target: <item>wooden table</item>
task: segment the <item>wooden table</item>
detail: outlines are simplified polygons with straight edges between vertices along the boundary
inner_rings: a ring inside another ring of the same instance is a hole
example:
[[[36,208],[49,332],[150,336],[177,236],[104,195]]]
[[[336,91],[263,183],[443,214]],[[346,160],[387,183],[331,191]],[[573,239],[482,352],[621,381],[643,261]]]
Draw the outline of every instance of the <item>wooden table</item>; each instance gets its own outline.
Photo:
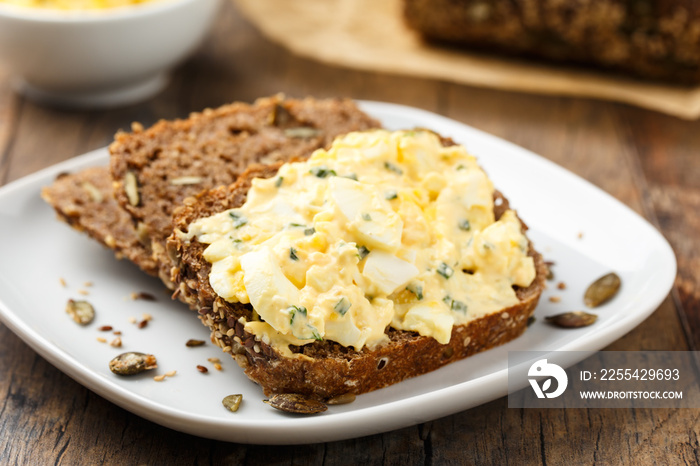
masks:
[[[167,90],[149,102],[111,111],[63,111],[41,107],[12,93],[7,72],[0,69],[0,185],[110,142],[115,131],[137,120],[148,125],[160,118],[184,117],[190,112],[236,100],[248,101],[281,91],[291,96],[341,96],[401,103],[437,112],[519,144],[563,166],[602,188],[655,224],[670,241],[678,257],[679,272],[673,292],[645,322],[610,346],[610,350],[695,350],[700,340],[700,224],[700,124],[618,104],[573,98],[539,96],[480,89],[442,82],[333,68],[298,57],[266,40],[228,4],[203,49],[176,72]],[[49,464],[105,463],[148,464],[263,464],[437,464],[460,463],[527,464],[683,464],[700,462],[698,410],[655,409],[651,410],[605,409],[531,410],[507,409],[506,398],[429,423],[364,438],[324,444],[280,447],[250,446],[213,441],[184,434],[151,423],[112,404],[82,387],[46,362],[4,326],[0,325],[0,464]]]

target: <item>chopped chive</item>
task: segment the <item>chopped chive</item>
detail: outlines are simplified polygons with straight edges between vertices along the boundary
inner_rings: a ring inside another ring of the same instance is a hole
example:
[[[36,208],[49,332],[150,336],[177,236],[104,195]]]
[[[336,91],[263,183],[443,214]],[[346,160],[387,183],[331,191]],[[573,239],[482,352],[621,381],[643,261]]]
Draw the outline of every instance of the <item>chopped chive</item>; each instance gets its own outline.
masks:
[[[358,178],[356,174],[355,173],[351,173],[347,175],[344,175],[344,178],[347,178],[356,181],[358,181]]]
[[[370,252],[371,251],[364,246],[360,246],[356,249],[358,249],[358,256],[360,260],[363,260]]]
[[[314,327],[310,325],[308,325],[312,332],[312,338],[318,341],[322,341],[323,339],[318,330]]]
[[[403,175],[403,170],[394,164],[390,162],[384,162],[384,167],[388,170],[393,172],[399,175]]]
[[[309,172],[315,176],[319,178],[325,178],[329,176],[337,176],[337,173],[335,171],[324,166],[320,166],[322,167],[316,167],[312,168]]]
[[[456,170],[461,170],[466,169],[466,166],[463,164],[459,164],[456,168]]]
[[[235,212],[231,211],[230,213],[229,211],[229,215],[233,220],[233,225],[235,229],[241,228],[243,226],[248,222],[247,218]]]
[[[297,315],[303,315],[305,318],[307,315],[307,310],[305,307],[301,306],[294,306],[294,305],[287,308],[289,312],[290,316],[290,325],[293,325],[294,320]]]
[[[466,313],[467,309],[467,305],[462,302],[457,300],[452,300],[450,307],[451,310],[460,312],[465,313]]]
[[[289,256],[291,260],[296,261],[300,260],[296,254],[297,251],[292,247],[290,247],[290,252]]]
[[[342,316],[344,316],[351,306],[351,302],[345,297],[343,296],[334,307],[334,311],[341,315]]]
[[[281,176],[280,176],[276,178],[275,184],[274,184],[276,188],[279,188],[283,183],[284,178]]]
[[[471,227],[469,220],[465,219],[461,221],[458,224],[459,229],[464,231],[468,231],[472,228]]]
[[[406,288],[406,290],[412,293],[416,296],[418,300],[422,300],[424,296],[423,295],[423,287],[417,284],[411,283]]]
[[[393,190],[385,192],[385,199],[388,200],[392,200],[397,199],[398,196],[397,191]]]
[[[315,228],[311,227],[310,228],[306,228],[304,231],[304,235],[307,236],[313,235],[316,231]]]
[[[306,225],[297,223],[291,223],[290,222],[289,227],[306,227]]]
[[[443,278],[448,279],[453,275],[454,271],[450,266],[443,262],[441,262],[436,271],[437,273],[443,277]]]
[[[371,221],[372,219],[369,213],[363,213],[362,215],[362,219],[365,221]]]

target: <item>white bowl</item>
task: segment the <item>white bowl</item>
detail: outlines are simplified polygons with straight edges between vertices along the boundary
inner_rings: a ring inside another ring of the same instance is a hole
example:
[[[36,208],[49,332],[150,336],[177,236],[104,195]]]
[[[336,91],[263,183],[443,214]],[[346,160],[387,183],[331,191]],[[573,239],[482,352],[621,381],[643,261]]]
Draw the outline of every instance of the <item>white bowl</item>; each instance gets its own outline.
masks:
[[[157,93],[167,84],[169,71],[193,52],[202,41],[214,19],[221,0],[156,0],[146,3],[127,7],[90,11],[62,11],[19,7],[0,3],[0,65],[9,69],[19,90],[31,98],[52,104],[76,107],[104,107],[128,104],[143,100]]]

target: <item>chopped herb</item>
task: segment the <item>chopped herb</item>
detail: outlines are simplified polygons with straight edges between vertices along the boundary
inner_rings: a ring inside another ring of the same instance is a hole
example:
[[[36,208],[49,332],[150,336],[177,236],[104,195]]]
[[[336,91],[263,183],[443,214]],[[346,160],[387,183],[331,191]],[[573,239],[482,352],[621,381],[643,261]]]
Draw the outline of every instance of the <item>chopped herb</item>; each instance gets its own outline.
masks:
[[[371,221],[372,219],[369,213],[363,213],[362,215],[362,219],[365,221]]]
[[[371,251],[364,246],[360,246],[356,249],[358,249],[358,256],[360,260],[363,260],[370,252]]]
[[[310,228],[306,228],[304,231],[304,235],[307,236],[313,235],[316,231],[315,228],[311,227]]]
[[[347,175],[344,175],[344,178],[347,178],[356,181],[358,181],[358,178],[356,174],[355,173],[351,173]]]
[[[394,164],[390,162],[384,162],[384,167],[388,170],[393,172],[399,175],[403,175],[403,170]]]
[[[289,227],[306,227],[306,225],[297,223],[291,223],[290,222]]]
[[[308,327],[311,329],[313,338],[318,341],[322,341],[323,339],[318,330],[314,327],[310,325]]]
[[[291,306],[286,309],[289,311],[290,317],[290,325],[293,325],[294,320],[297,314],[302,314],[305,318],[307,315],[307,310],[305,307],[301,306]]]
[[[459,164],[456,168],[456,170],[462,170],[466,169],[466,166],[463,164]]]
[[[351,306],[351,302],[345,297],[343,296],[334,307],[334,311],[341,315],[342,316],[344,316]]]
[[[470,224],[469,220],[465,219],[461,221],[460,221],[458,225],[459,229],[465,231],[469,231],[471,227]]]
[[[485,242],[483,245],[484,250],[490,250],[495,249],[495,245],[491,243]]]
[[[397,199],[398,196],[397,191],[393,190],[385,192],[385,199],[388,200],[392,200]]]
[[[319,178],[325,178],[329,176],[337,176],[337,173],[335,171],[324,166],[319,166],[321,167],[316,167],[312,168],[309,172],[315,176]]]
[[[274,184],[276,188],[279,188],[282,184],[284,180],[284,178],[280,176],[276,178],[275,184]]]
[[[231,211],[230,213],[229,211],[229,215],[233,220],[233,225],[235,229],[241,228],[243,226],[248,222],[247,218],[235,212]]]
[[[291,260],[296,261],[300,260],[296,254],[297,251],[292,247],[290,247],[290,252],[289,256]]]
[[[453,275],[454,271],[450,266],[443,262],[441,262],[436,271],[437,273],[443,277],[443,278],[448,279]]]
[[[466,304],[460,301],[456,300],[452,300],[450,307],[450,309],[454,311],[458,311],[466,314],[467,308]]]
[[[423,290],[422,286],[412,283],[406,287],[406,290],[412,293],[416,296],[418,300],[422,300],[424,296],[423,295]]]

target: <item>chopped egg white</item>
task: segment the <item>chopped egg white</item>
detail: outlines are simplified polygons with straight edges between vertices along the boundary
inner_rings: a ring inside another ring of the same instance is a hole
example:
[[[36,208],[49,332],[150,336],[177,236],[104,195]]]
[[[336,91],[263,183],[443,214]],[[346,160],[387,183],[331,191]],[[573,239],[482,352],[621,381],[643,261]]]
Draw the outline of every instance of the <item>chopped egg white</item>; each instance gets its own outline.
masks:
[[[307,162],[284,164],[273,179],[254,179],[244,206],[198,220],[189,226],[188,236],[208,245],[203,257],[212,264],[210,283],[217,294],[229,302],[251,303],[260,319],[245,323],[245,329],[288,356],[293,356],[287,345],[301,345],[325,338],[359,350],[365,346],[372,348],[386,341],[386,326],[435,338],[440,344],[449,342],[453,327],[518,303],[513,286],[528,286],[535,277],[534,261],[528,254],[528,242],[514,211],[507,211],[495,221],[492,182],[461,145],[443,147],[438,137],[429,131],[374,131],[348,134],[335,140],[330,150],[317,150]]]

